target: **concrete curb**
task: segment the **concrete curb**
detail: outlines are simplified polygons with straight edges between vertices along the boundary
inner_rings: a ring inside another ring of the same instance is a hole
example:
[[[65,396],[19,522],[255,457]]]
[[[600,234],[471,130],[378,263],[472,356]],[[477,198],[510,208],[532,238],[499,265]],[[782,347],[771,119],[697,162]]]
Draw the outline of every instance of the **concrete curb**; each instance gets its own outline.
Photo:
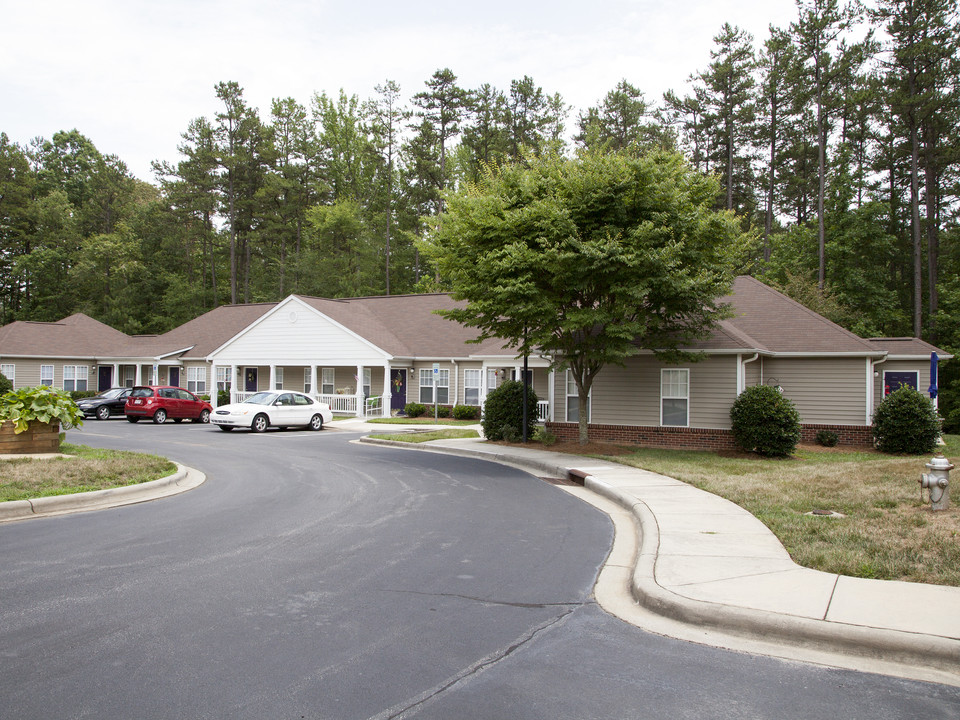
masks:
[[[624,509],[634,519],[637,530],[637,551],[630,576],[630,594],[639,605],[655,615],[686,625],[713,630],[752,642],[785,644],[800,650],[875,661],[893,670],[895,665],[929,669],[947,675],[931,681],[954,680],[953,684],[960,684],[957,672],[960,667],[960,643],[947,638],[882,628],[865,627],[710,602],[682,597],[657,584],[655,569],[660,541],[657,519],[644,502],[593,476],[566,465],[526,459],[513,454],[494,451],[361,438],[361,442],[471,457],[496,462],[527,471],[581,481],[586,489]],[[908,675],[922,680],[922,675],[914,672]]]
[[[196,470],[177,464],[177,471],[172,475],[153,481],[121,487],[75,494],[45,497],[29,500],[0,502],[0,523],[79,512],[85,512],[138,503],[174,495],[197,487],[205,481],[206,476]]]

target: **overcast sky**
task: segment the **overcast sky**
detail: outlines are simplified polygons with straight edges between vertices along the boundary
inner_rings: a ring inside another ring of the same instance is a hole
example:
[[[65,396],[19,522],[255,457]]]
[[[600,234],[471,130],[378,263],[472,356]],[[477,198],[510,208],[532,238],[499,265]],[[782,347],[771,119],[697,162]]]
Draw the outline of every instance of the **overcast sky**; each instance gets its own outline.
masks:
[[[292,97],[306,106],[315,91],[373,97],[375,86],[389,79],[399,83],[404,100],[420,90],[436,69],[449,67],[467,89],[486,82],[507,91],[511,80],[530,75],[548,94],[559,92],[574,109],[567,123],[572,128],[578,111],[595,104],[624,77],[645,92],[648,101],[658,102],[667,88],[685,94],[688,75],[707,68],[713,38],[725,21],[749,31],[760,41],[767,37],[769,24],[785,27],[796,17],[795,0],[596,0],[592,2],[504,0],[471,3],[297,0],[274,3],[243,0],[0,0],[0,131],[24,146],[32,138],[75,128],[91,139],[101,152],[118,155],[139,178],[152,181],[151,160],[178,160],[177,145],[191,118],[212,116],[220,109],[213,88],[219,81],[238,81],[247,100],[266,120],[272,98]]]

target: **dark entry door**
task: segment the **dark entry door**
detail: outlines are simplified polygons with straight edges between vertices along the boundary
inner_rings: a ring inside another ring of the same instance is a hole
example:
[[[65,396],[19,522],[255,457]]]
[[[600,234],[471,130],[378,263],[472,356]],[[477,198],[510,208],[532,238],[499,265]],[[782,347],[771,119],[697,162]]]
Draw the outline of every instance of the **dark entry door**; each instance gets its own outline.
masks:
[[[112,384],[113,366],[104,366],[102,365],[98,367],[98,391],[103,391],[111,388]]]
[[[247,367],[244,374],[245,380],[245,392],[257,392],[258,388],[258,368],[254,367]]]
[[[169,384],[173,386],[180,387],[180,368],[176,367],[171,367],[169,370]]]
[[[403,410],[406,404],[406,390],[407,372],[404,368],[397,370],[391,370],[391,410]]]

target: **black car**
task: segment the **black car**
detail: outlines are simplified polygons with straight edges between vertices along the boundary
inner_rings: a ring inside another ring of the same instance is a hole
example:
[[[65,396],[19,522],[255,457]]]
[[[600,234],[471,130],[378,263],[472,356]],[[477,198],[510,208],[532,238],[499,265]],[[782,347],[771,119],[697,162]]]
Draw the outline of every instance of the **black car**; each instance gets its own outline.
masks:
[[[95,396],[78,400],[76,404],[86,417],[94,417],[100,420],[107,420],[111,415],[123,416],[126,400],[133,388],[113,388]]]

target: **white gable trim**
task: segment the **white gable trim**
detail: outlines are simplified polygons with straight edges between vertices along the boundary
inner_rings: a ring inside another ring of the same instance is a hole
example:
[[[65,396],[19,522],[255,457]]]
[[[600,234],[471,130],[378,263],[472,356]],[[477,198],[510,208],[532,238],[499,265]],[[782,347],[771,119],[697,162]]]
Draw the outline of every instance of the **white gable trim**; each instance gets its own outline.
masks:
[[[229,346],[256,329],[257,327],[283,312],[298,312],[302,310],[317,316],[351,338],[356,340],[372,350],[375,355],[380,355],[384,361],[392,360],[393,356],[367,339],[304,302],[295,295],[290,295],[252,323],[218,347],[204,358],[208,362],[215,362],[216,356]],[[292,310],[291,306],[296,306]]]

